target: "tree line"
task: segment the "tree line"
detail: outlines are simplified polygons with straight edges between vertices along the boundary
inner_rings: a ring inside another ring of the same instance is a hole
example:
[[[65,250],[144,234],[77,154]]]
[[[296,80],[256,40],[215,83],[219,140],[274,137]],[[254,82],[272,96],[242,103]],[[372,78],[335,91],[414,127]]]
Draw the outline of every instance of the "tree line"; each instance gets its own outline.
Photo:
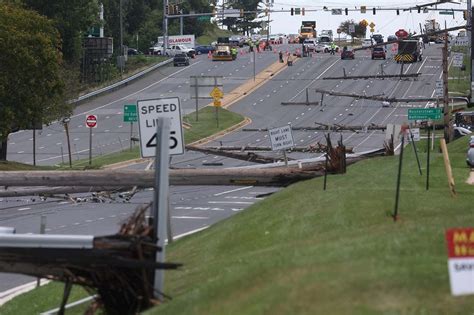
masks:
[[[124,45],[144,51],[162,34],[163,16],[163,0],[0,0],[0,118],[0,160],[6,160],[8,135],[16,130],[30,129],[70,116],[73,110],[66,100],[76,97],[78,92],[77,88],[80,77],[79,71],[83,52],[82,43],[84,37],[88,36],[93,27],[104,26],[104,36],[114,38],[115,53],[119,53],[120,23],[120,10],[122,13]],[[209,13],[217,5],[216,1],[202,0],[177,1],[181,13]],[[201,21],[196,18],[184,18],[184,34],[194,34],[197,38],[217,26],[209,21]],[[235,18],[224,23],[235,31],[245,32],[255,25],[250,23],[256,16],[247,16],[243,18]],[[256,10],[260,0],[226,0],[226,7],[241,8],[245,10]],[[169,34],[179,34],[179,19],[169,19]],[[99,20],[99,10],[102,3],[104,10],[104,21]]]

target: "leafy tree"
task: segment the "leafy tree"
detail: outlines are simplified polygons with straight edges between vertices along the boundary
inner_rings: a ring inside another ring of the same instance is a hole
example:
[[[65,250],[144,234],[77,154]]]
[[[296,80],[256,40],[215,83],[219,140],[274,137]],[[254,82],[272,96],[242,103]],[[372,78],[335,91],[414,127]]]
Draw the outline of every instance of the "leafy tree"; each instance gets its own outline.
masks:
[[[257,16],[256,14],[250,14],[246,13],[243,17],[234,18],[236,17],[230,17],[224,18],[223,24],[227,26],[231,31],[236,32],[240,32],[248,35],[252,29],[261,27],[262,22],[256,22],[254,21]],[[259,5],[263,1],[257,0],[232,0],[227,2],[226,3],[226,8],[242,9],[244,11],[256,11]]]
[[[339,27],[342,31],[343,32],[347,34],[350,34],[349,29],[349,25],[354,24],[355,26],[355,34],[351,34],[351,35],[356,37],[365,38],[366,34],[367,26],[364,22],[364,20],[357,23],[353,20],[347,20],[343,22],[342,22]]]
[[[82,50],[81,45],[84,34],[93,26],[99,25],[99,7],[98,0],[69,0],[65,1],[49,0],[23,0],[26,6],[53,20],[56,27],[60,33],[62,41],[62,52],[65,60],[69,62],[74,62],[80,59]]]
[[[49,123],[66,115],[69,111],[63,100],[64,85],[61,76],[61,69],[62,55],[60,51],[61,43],[59,33],[51,21],[35,12],[9,4],[0,3],[0,55],[0,117],[3,117],[0,121],[0,160],[6,160],[7,146],[7,139],[10,132],[16,128],[23,129],[28,128],[35,122]]]

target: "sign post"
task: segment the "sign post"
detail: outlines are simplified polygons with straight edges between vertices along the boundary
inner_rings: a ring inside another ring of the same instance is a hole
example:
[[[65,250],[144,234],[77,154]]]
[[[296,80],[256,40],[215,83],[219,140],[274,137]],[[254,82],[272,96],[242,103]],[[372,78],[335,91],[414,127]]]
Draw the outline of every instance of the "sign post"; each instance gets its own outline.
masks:
[[[130,122],[130,151],[132,150],[132,146],[133,128],[133,123],[138,121],[137,106],[133,104],[128,104],[124,105],[124,112],[123,121],[126,122]]]
[[[274,151],[282,150],[284,156],[285,162],[285,166],[288,166],[288,162],[286,154],[286,149],[294,147],[294,143],[291,129],[291,125],[285,125],[285,126],[269,129],[269,133],[272,149]]]
[[[86,127],[88,127],[90,131],[89,136],[89,165],[91,165],[92,155],[92,130],[93,128],[97,128],[97,116],[95,115],[90,114],[86,115]]]
[[[212,91],[211,90],[210,96],[213,97],[214,101],[213,103],[216,111],[216,116],[217,128],[219,128],[219,124],[218,111],[219,107],[221,107],[222,106],[221,101],[220,99],[222,98],[224,94],[223,93],[216,85]]]
[[[179,98],[177,97],[172,97],[170,98],[151,99],[145,100],[139,100],[137,103],[140,140],[140,150],[142,158],[155,156],[155,149],[158,144],[156,131],[158,118],[168,117],[171,121],[169,136],[169,155],[179,155],[184,153],[184,144],[182,128],[180,105]]]

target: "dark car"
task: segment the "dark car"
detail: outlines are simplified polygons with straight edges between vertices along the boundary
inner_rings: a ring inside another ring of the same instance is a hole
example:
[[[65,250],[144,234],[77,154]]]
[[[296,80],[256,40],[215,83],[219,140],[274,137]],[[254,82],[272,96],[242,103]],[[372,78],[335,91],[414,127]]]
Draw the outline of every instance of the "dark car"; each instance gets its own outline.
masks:
[[[132,48],[128,48],[127,53],[129,55],[140,55],[142,54],[139,50]]]
[[[389,35],[387,38],[387,42],[397,41],[397,37],[394,35]]]
[[[344,46],[342,51],[341,54],[341,59],[355,59],[355,55],[353,49],[346,46]]]
[[[185,54],[183,53],[181,54],[176,54],[173,58],[173,62],[174,66],[181,66],[179,65],[189,66],[190,62],[190,58]]]
[[[197,55],[204,54],[206,54],[210,52],[213,53],[215,49],[215,47],[210,45],[200,45],[202,46],[197,46],[193,49],[195,50]]]
[[[386,53],[384,48],[382,47],[374,47],[372,50],[372,59],[386,59]]]

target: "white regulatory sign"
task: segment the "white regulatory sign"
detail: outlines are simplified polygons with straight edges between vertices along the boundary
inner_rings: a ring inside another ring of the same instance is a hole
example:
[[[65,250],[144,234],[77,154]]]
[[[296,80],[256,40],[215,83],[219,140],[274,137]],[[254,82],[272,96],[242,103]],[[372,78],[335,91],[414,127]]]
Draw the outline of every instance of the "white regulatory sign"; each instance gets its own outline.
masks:
[[[291,128],[290,124],[285,126],[281,127],[277,127],[269,130],[269,132],[272,148],[273,151],[282,150],[293,147],[294,145]]]
[[[157,119],[163,117],[167,117],[171,119],[170,134],[170,140],[169,155],[178,155],[184,153],[184,146],[179,97],[172,97],[168,98],[141,100],[137,101],[137,105],[139,125],[140,141],[141,157],[154,157],[156,153],[157,137],[156,133],[157,129]]]
[[[453,66],[456,67],[462,67],[463,63],[464,54],[462,53],[453,53]]]
[[[420,129],[418,128],[411,128],[410,131],[413,137],[413,140],[416,141],[420,141]],[[411,136],[410,139],[411,141]]]

